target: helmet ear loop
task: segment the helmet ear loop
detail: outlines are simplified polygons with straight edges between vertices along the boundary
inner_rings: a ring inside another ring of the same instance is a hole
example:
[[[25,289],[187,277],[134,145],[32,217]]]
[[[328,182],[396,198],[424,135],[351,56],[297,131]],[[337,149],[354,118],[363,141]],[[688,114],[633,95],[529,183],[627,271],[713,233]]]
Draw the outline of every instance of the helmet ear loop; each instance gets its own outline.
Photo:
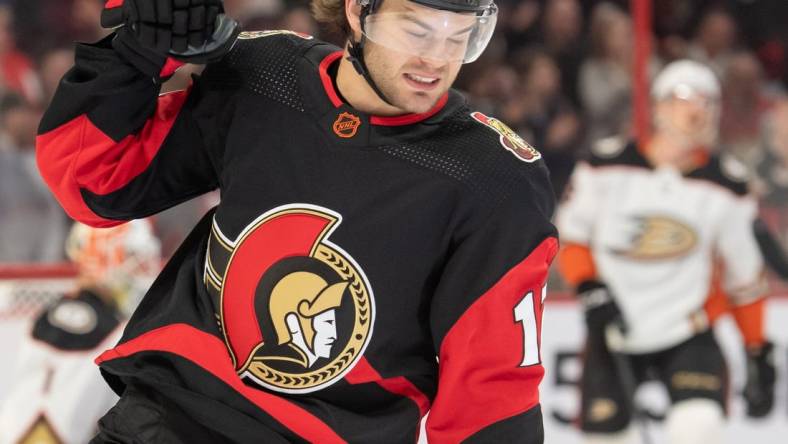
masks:
[[[352,64],[355,69],[367,82],[379,98],[389,105],[395,106],[379,88],[372,78],[364,59],[364,49],[367,41],[365,32],[366,18],[376,9],[380,2],[377,0],[372,0],[369,4],[363,5],[360,16],[361,36],[359,41],[355,42],[351,35],[348,47],[349,58],[347,58]]]
[[[367,70],[363,55],[365,45],[367,40],[365,33],[366,19],[371,12],[371,6],[362,4],[362,8],[360,16],[361,37],[359,41],[355,42],[351,35],[348,51],[351,56],[347,59],[351,62],[358,73],[366,78],[366,74]]]

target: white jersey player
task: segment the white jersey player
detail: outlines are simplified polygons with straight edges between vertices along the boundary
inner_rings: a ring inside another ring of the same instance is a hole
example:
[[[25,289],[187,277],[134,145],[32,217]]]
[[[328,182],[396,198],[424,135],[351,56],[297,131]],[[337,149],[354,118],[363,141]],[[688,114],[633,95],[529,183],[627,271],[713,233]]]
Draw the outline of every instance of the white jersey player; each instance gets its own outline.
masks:
[[[99,354],[119,341],[125,316],[139,298],[139,294],[159,268],[159,244],[147,221],[136,221],[119,227],[108,229],[95,229],[78,223],[74,226],[67,242],[67,252],[79,270],[78,285],[75,293],[63,297],[44,310],[35,321],[30,334],[20,346],[20,353],[16,358],[13,387],[0,410],[0,444],[64,444],[88,442],[97,429],[96,421],[117,401],[117,397],[105,383],[93,360]]]
[[[754,361],[763,362],[772,349],[763,339],[763,260],[752,230],[758,204],[747,192],[746,169],[731,158],[712,154],[708,148],[716,142],[720,89],[716,76],[706,67],[688,60],[671,63],[656,79],[652,92],[654,103],[654,134],[644,146],[613,140],[599,142],[588,161],[577,164],[567,196],[559,210],[557,222],[564,246],[559,257],[563,276],[575,286],[585,307],[588,332],[582,387],[581,427],[591,442],[629,443],[630,399],[610,350],[610,335],[605,332],[607,325],[618,324],[623,332],[613,351],[626,354],[638,382],[648,373],[655,374],[667,387],[672,403],[666,423],[671,444],[719,442],[728,391],[725,362],[710,330],[711,315],[705,307],[717,277],[729,299]]]

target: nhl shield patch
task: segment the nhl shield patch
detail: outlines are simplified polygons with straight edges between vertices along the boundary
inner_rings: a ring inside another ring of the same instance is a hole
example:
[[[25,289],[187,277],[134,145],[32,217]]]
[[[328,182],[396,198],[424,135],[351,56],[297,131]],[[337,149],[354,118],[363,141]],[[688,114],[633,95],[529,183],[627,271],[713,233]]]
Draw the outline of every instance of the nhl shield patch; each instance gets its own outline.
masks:
[[[509,127],[498,119],[489,117],[480,112],[474,112],[470,114],[473,119],[493,130],[499,134],[501,145],[516,156],[519,160],[530,163],[534,162],[542,158],[541,153],[534,148]]]
[[[356,135],[361,124],[361,119],[357,116],[347,112],[342,112],[333,124],[333,130],[336,135],[341,138],[352,138]]]

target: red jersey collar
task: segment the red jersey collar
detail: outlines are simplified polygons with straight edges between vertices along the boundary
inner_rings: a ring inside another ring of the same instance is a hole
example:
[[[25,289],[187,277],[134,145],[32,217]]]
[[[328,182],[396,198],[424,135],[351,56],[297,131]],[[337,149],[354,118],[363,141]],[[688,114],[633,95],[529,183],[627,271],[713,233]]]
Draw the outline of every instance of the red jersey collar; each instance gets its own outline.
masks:
[[[401,126],[414,124],[425,120],[433,116],[443,109],[447,102],[449,96],[447,92],[438,101],[434,107],[425,113],[413,114],[407,114],[387,117],[381,116],[371,116],[369,121],[372,125],[387,126]],[[343,56],[343,51],[337,51],[330,54],[323,59],[319,66],[319,72],[323,86],[328,97],[334,106],[338,108],[344,104],[335,89],[333,81],[328,71],[329,67],[335,62]]]

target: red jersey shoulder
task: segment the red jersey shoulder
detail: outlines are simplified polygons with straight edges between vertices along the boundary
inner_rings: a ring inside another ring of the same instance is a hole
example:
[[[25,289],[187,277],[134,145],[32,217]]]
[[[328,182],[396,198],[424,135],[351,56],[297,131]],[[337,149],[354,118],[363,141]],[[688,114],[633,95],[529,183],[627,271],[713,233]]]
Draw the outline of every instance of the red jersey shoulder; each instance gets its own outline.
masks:
[[[496,132],[499,136],[500,144],[506,149],[516,156],[519,160],[530,163],[536,162],[542,158],[541,153],[527,142],[508,126],[499,120],[495,118],[487,116],[480,112],[476,111],[471,113],[471,117],[476,121]]]

